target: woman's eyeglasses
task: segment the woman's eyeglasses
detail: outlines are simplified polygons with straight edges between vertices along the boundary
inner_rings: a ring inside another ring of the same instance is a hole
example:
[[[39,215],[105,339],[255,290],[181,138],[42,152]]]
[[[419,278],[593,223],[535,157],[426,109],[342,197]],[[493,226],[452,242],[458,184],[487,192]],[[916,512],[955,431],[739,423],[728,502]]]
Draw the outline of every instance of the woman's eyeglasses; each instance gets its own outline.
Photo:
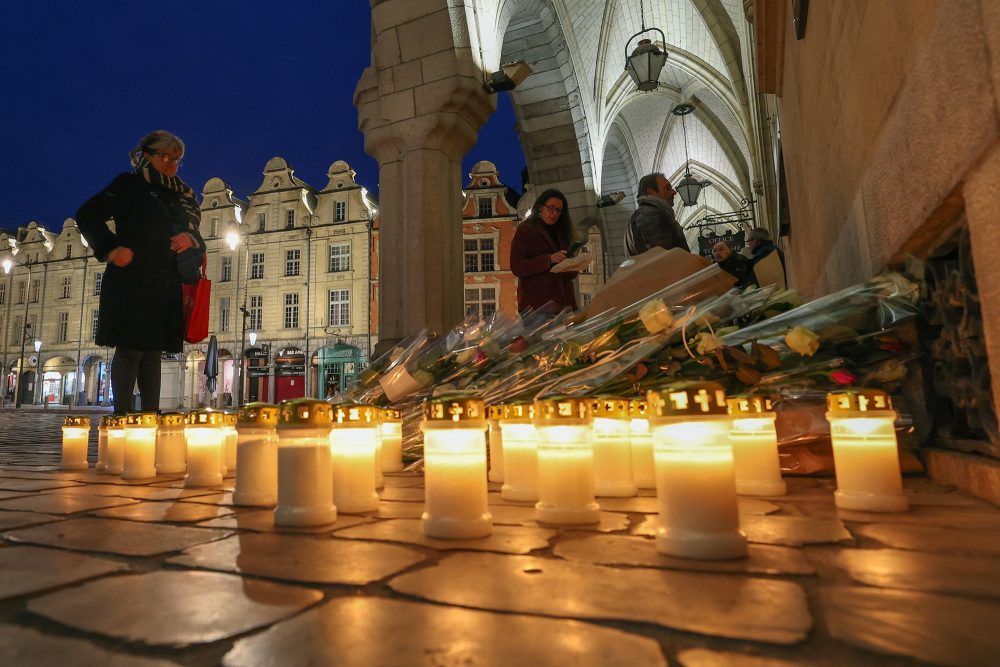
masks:
[[[152,156],[160,157],[166,164],[176,163],[178,167],[183,165],[183,158],[173,156],[163,152],[151,151],[147,150],[146,152]]]
[[[543,204],[542,207],[557,215],[559,215],[563,212],[563,208],[551,206],[547,204]]]

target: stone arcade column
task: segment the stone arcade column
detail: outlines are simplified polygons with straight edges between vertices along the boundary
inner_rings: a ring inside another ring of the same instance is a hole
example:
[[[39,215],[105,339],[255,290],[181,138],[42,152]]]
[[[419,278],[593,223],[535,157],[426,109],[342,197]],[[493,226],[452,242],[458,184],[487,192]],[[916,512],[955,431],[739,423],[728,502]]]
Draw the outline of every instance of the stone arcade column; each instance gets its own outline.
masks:
[[[462,191],[461,159],[474,144],[481,126],[495,109],[495,100],[483,90],[481,69],[475,65],[468,32],[454,27],[471,25],[462,5],[449,7],[445,0],[417,3],[406,0],[372,0],[373,43],[372,66],[364,70],[355,92],[354,102],[359,112],[359,127],[365,137],[365,150],[379,162],[379,194],[381,222],[379,342],[376,354],[424,327],[442,333],[463,318]]]

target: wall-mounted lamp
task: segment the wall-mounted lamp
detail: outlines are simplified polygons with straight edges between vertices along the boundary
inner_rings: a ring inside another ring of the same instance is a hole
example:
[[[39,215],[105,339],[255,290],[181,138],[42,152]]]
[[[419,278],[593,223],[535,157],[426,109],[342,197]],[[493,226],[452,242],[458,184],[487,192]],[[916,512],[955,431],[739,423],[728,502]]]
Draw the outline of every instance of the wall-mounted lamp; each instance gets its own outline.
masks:
[[[515,61],[513,62],[501,65],[501,70],[491,74],[489,79],[484,85],[485,90],[491,94],[499,92],[512,90],[522,83],[533,71],[525,61]]]
[[[703,182],[693,177],[691,173],[689,152],[684,117],[694,111],[694,106],[688,103],[676,105],[670,112],[681,118],[684,141],[686,164],[685,175],[678,183],[674,184],[674,188],[680,196],[684,206],[693,206],[697,204],[697,199],[704,186]]]
[[[599,199],[597,206],[600,208],[613,206],[621,202],[625,197],[625,193],[622,191],[614,191],[610,193],[602,195]]]
[[[662,30],[655,28],[646,28],[644,22],[644,11],[643,4],[640,0],[641,30],[630,37],[626,44],[626,59],[625,68],[629,75],[640,91],[648,92],[657,89],[659,75],[667,60],[667,53],[663,51],[648,39],[640,40],[630,56],[628,48],[633,39],[647,32],[658,32],[660,36],[660,43],[665,44],[665,36]]]

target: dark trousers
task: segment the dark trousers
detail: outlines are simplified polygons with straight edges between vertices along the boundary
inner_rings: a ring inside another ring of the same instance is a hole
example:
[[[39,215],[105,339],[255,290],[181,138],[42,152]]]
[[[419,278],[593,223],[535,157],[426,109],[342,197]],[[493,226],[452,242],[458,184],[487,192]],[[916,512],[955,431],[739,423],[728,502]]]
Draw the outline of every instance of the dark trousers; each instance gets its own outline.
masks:
[[[133,391],[138,382],[142,412],[158,411],[159,406],[161,375],[161,353],[157,351],[147,351],[135,350],[117,347],[111,365],[111,380],[114,397],[114,414],[125,414],[132,411]]]

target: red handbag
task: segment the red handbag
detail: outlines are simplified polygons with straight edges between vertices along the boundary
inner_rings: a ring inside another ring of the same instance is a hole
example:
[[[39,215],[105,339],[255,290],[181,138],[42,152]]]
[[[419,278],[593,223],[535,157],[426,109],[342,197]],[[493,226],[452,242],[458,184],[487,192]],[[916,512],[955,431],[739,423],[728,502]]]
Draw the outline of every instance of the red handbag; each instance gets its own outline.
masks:
[[[194,284],[182,284],[184,320],[185,324],[185,334],[184,338],[187,343],[198,343],[204,340],[208,335],[210,305],[211,281],[206,278],[207,256],[202,265],[199,280]]]

